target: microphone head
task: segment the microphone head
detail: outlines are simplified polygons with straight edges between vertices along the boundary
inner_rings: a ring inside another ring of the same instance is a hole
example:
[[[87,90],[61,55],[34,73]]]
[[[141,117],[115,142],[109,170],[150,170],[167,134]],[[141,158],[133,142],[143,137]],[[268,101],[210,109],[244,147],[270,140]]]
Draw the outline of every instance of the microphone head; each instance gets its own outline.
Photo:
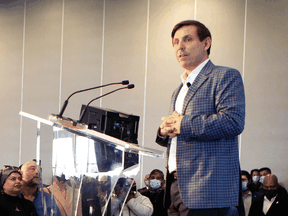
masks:
[[[129,84],[129,80],[123,80],[122,83],[122,85],[128,85]]]
[[[128,87],[128,89],[130,89],[134,88],[134,84],[130,84],[126,87]]]

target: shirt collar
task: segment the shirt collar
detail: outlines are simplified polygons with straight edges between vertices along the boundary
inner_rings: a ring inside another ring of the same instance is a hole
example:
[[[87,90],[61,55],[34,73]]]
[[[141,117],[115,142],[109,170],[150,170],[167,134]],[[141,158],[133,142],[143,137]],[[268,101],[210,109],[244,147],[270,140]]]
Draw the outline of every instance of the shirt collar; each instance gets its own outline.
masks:
[[[271,199],[270,201],[264,194],[264,200],[268,201],[272,203],[273,203],[276,198],[278,194],[272,198]]]
[[[207,59],[200,64],[192,71],[191,72],[188,76],[186,72],[186,70],[181,76],[181,80],[184,86],[187,82],[190,82],[192,84],[195,78],[200,72],[207,63],[208,63],[209,59],[209,58]]]
[[[242,196],[245,197],[252,196],[252,192],[250,191],[249,190],[248,194]]]

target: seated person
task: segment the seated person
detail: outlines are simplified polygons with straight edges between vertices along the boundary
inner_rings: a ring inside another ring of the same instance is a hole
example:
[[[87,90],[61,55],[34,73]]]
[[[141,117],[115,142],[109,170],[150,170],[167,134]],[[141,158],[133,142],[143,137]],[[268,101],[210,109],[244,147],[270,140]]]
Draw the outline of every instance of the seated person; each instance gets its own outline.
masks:
[[[137,192],[136,188],[136,184],[133,179],[119,178],[116,184],[114,191],[114,195],[111,199],[112,204],[111,205],[111,215],[117,215],[117,212],[120,212],[123,203],[125,200],[125,203],[124,208],[123,206],[122,216],[151,216],[153,212],[153,206],[149,199],[149,198],[146,197]],[[130,189],[130,185],[133,184],[131,188],[131,191]],[[126,202],[125,199],[126,197],[127,196]]]
[[[72,206],[73,192],[73,188],[71,182],[71,181],[65,179],[65,175],[63,174],[60,176],[62,177],[56,176],[55,180],[52,185],[51,185],[46,188],[44,188],[44,191],[50,194],[52,194],[52,187],[53,189],[53,196],[55,200],[61,214],[63,216],[75,215],[75,212],[72,213],[72,209],[74,208],[74,212],[76,208],[77,198],[79,193],[79,189],[77,188],[74,189],[74,198],[75,196],[74,202],[74,206]],[[77,216],[82,216],[82,208],[81,201],[80,201],[77,208]]]
[[[44,216],[44,205],[42,202],[41,196],[41,192],[39,187],[40,181],[38,177],[38,169],[36,163],[36,161],[29,161],[24,163],[24,164],[20,166],[20,172],[22,175],[23,185],[20,196],[28,200],[32,201],[36,209],[38,215],[40,216]],[[58,208],[54,199],[53,197],[51,200],[51,196],[48,192],[43,192],[43,194],[45,198],[44,200],[46,204],[46,208],[47,214],[48,216],[52,215],[52,210],[54,211],[53,215],[61,216],[61,214]]]
[[[1,215],[10,216],[18,215],[27,216],[36,216],[37,214],[36,210],[32,202],[23,198],[20,198],[19,195],[21,191],[22,185],[22,177],[21,173],[18,172],[18,169],[4,169],[6,170],[2,170],[0,175],[1,180],[0,185],[1,192],[0,197],[0,211]]]
[[[278,184],[278,180],[276,176],[272,174],[267,174],[264,179],[263,184],[263,194],[257,198],[253,202],[250,208],[249,215],[250,216],[287,216],[288,214],[288,197],[287,192],[283,187]]]
[[[158,169],[154,169],[150,174],[148,180],[148,190],[142,191],[141,194],[148,197],[153,205],[154,210],[153,215],[154,216],[167,216],[167,209],[164,208],[164,190],[165,184],[164,175],[162,171]]]
[[[144,178],[144,181],[145,187],[138,189],[138,193],[139,192],[142,194],[143,191],[147,191],[149,188],[149,180],[148,180],[150,175],[148,174],[146,174]]]
[[[88,176],[84,176],[83,179],[81,188],[82,214],[84,216],[88,215],[91,216],[96,216],[101,215],[101,208],[99,199],[98,194],[97,180],[93,177]]]

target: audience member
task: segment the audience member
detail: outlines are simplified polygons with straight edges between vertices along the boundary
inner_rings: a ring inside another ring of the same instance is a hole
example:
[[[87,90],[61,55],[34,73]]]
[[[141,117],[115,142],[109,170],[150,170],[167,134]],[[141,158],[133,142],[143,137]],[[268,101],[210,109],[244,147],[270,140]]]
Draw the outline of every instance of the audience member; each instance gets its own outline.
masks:
[[[260,169],[259,172],[260,176],[260,180],[259,180],[262,185],[264,181],[264,177],[268,174],[271,174],[272,173],[270,168],[266,167],[264,167]]]
[[[148,190],[149,188],[149,174],[146,174],[144,178],[144,181],[145,187],[138,189],[138,192],[142,193],[143,192]]]
[[[105,175],[97,178],[98,182],[97,186],[98,188],[98,197],[100,205],[102,215],[105,210],[107,205],[108,205],[108,198],[111,192],[111,177]]]
[[[153,206],[148,197],[141,195],[141,193],[137,192],[136,187],[136,182],[131,179],[130,182],[130,184],[134,183],[133,184],[126,200],[126,202],[124,206],[122,215],[125,216],[151,216],[153,212]]]
[[[101,215],[101,209],[100,202],[98,194],[98,183],[96,178],[89,176],[84,176],[82,181],[81,192],[82,213],[83,216],[89,215],[90,216],[96,216]]]
[[[253,192],[249,190],[251,183],[252,185],[252,180],[251,176],[247,171],[243,170],[241,171],[242,179],[242,197],[244,205],[245,211],[245,215],[247,216],[249,212],[250,207],[252,203],[255,198],[261,195],[262,194],[255,192],[254,194]]]
[[[44,188],[44,191],[52,195],[52,187],[53,189],[53,196],[56,202],[58,208],[62,216],[66,216],[75,215],[75,212],[72,213],[72,209],[74,208],[74,212],[76,210],[77,200],[78,195],[80,190],[74,187],[74,190],[73,188],[70,181],[67,181],[64,174],[63,173],[61,177],[56,176],[56,178],[52,185],[51,185],[46,188]],[[77,202],[79,203],[77,209],[77,216],[81,216],[82,214],[82,209],[81,202]],[[73,200],[73,189],[74,191],[74,198],[75,196],[74,203],[74,207],[72,206]]]
[[[123,203],[124,205],[122,215],[125,216],[151,216],[153,212],[153,206],[149,199],[149,198],[146,197],[137,192],[136,188],[136,184],[132,179],[120,178],[119,178],[115,186],[111,199],[111,215],[118,215],[121,210]],[[127,196],[126,202],[124,203],[126,196]],[[131,184],[133,184],[131,188],[130,190],[130,187]]]
[[[158,169],[155,169],[150,173],[148,181],[149,185],[149,189],[145,191],[142,191],[141,194],[149,198],[152,204],[154,209],[153,216],[167,216],[167,209],[164,208],[164,190],[165,184],[164,175],[162,171]]]
[[[39,216],[44,216],[44,205],[42,202],[41,195],[41,191],[39,190],[39,186],[38,169],[35,161],[28,161],[22,165],[20,169],[20,173],[22,174],[23,186],[22,190],[20,191],[22,192],[21,197],[23,197],[28,200],[32,201],[34,205]],[[54,199],[52,197],[52,202],[51,199],[51,195],[43,191],[43,194],[45,198],[44,200],[46,207],[47,214],[48,216],[52,215],[52,209],[53,211],[53,215],[61,216],[60,212],[58,208]]]
[[[32,202],[23,198],[20,198],[19,195],[21,191],[22,185],[22,177],[21,173],[18,172],[18,169],[4,169],[6,170],[2,170],[0,176],[1,180],[0,185],[1,192],[0,197],[0,211],[1,215],[10,216],[18,215],[25,216],[36,216],[37,214],[36,210]]]
[[[259,180],[260,180],[260,174],[258,169],[254,169],[250,172],[252,179],[252,184],[250,184],[249,189],[252,193],[255,192],[259,192],[260,186],[262,189],[262,185]]]
[[[252,204],[250,209],[249,216],[265,216],[263,215],[270,216],[287,216],[288,214],[288,197],[287,192],[283,187],[278,184],[278,180],[276,176],[272,174],[267,174],[264,179],[263,184],[263,190],[264,194],[257,198],[255,200]]]

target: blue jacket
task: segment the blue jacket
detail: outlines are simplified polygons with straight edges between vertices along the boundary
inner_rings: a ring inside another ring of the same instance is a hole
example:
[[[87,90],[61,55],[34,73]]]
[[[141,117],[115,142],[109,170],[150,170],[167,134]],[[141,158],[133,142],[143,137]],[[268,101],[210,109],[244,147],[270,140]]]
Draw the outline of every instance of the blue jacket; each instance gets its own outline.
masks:
[[[181,124],[180,133],[177,137],[177,148],[176,153],[178,182],[182,200],[187,207],[191,209],[222,208],[239,205],[239,172],[240,168],[238,146],[238,135],[244,130],[245,114],[245,100],[244,89],[241,74],[235,69],[218,66],[209,61],[200,72],[190,87],[184,100],[183,111],[184,117]],[[167,159],[169,158],[169,154],[171,139],[168,137],[161,139],[158,135],[156,141],[159,145],[167,147]],[[182,83],[173,93],[171,100],[170,115],[175,109],[175,104],[177,96],[182,86]]]

